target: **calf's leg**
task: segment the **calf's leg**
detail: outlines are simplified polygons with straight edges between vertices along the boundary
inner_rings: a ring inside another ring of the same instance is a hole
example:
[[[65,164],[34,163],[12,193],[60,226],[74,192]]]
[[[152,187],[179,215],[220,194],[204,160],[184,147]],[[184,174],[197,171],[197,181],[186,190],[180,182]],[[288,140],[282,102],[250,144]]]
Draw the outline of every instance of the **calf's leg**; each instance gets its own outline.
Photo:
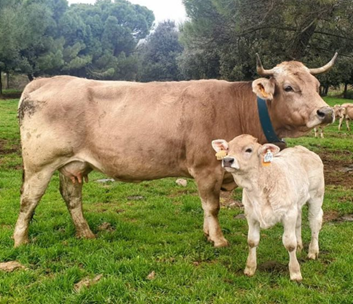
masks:
[[[249,253],[247,259],[246,266],[244,272],[245,275],[249,276],[253,276],[255,273],[257,266],[257,261],[256,250],[260,240],[260,227],[258,222],[252,219],[248,219],[248,239]]]
[[[292,212],[286,215],[286,217],[283,222],[284,227],[283,242],[284,246],[287,250],[289,254],[289,266],[290,278],[291,280],[300,281],[302,280],[302,274],[301,276],[300,266],[297,259],[296,252],[297,247],[296,228],[297,215],[296,212]]]
[[[202,203],[202,207],[204,211],[204,223],[203,230],[209,241],[213,242],[215,247],[223,247],[228,246],[228,241],[224,237],[220,227],[218,219],[218,215],[220,207],[219,201],[220,197],[220,191],[222,183],[222,179],[217,180],[210,174],[200,174],[195,176],[195,180],[197,184],[199,193]]]
[[[300,251],[303,249],[302,237],[301,234],[302,218],[302,214],[303,213],[299,212],[298,213],[296,224],[296,230],[295,230],[297,242],[297,250]]]
[[[323,196],[318,196],[320,197],[314,197],[309,200],[309,223],[311,231],[311,241],[309,245],[308,258],[312,259],[316,259],[318,257],[319,253],[319,246],[318,241],[319,237],[319,233],[321,229],[322,225],[323,215],[322,205],[323,201]]]
[[[76,229],[76,236],[82,238],[95,238],[95,236],[90,229],[88,224],[83,215],[82,204],[82,189],[83,183],[77,182],[73,183],[71,179],[60,173],[60,192],[66,204]]]
[[[14,246],[17,247],[21,245],[29,242],[28,236],[29,224],[32,218],[34,211],[45,191],[51,178],[53,171],[48,169],[37,172],[32,172],[29,170],[25,171],[24,178],[22,189],[20,207],[20,212],[16,223],[13,237],[14,239]]]

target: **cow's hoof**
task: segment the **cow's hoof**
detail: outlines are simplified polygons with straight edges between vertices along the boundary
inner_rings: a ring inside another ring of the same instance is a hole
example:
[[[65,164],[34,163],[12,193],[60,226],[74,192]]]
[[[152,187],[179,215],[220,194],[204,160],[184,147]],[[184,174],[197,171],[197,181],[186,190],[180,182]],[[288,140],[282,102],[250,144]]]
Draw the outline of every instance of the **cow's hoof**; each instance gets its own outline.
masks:
[[[225,247],[229,246],[229,242],[224,238],[223,238],[221,239],[220,239],[214,242],[214,247],[218,248]]]
[[[254,275],[256,270],[256,268],[252,267],[246,267],[244,271],[244,273],[245,275],[250,277]]]

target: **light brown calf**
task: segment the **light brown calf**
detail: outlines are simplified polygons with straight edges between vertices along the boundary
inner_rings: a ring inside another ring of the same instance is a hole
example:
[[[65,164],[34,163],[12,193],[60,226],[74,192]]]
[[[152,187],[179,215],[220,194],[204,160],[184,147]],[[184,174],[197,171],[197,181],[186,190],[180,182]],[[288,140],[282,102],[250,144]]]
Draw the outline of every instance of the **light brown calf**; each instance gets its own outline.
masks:
[[[217,152],[224,151],[228,154],[222,159],[222,165],[226,171],[231,173],[237,185],[243,188],[243,194],[242,199],[249,228],[248,237],[249,253],[244,273],[250,276],[254,275],[257,265],[256,251],[260,238],[260,228],[268,228],[281,221],[284,227],[283,243],[289,254],[289,270],[291,280],[302,280],[300,268],[296,255],[296,249],[302,250],[303,245],[301,235],[301,224],[302,208],[308,201],[309,209],[309,219],[311,231],[311,239],[308,256],[311,259],[316,259],[319,253],[318,236],[321,228],[323,215],[322,206],[324,194],[324,180],[323,163],[318,155],[301,146],[285,149],[280,152],[278,147],[272,144],[258,144],[257,139],[249,135],[240,135],[229,142],[222,140],[213,140],[212,145]]]

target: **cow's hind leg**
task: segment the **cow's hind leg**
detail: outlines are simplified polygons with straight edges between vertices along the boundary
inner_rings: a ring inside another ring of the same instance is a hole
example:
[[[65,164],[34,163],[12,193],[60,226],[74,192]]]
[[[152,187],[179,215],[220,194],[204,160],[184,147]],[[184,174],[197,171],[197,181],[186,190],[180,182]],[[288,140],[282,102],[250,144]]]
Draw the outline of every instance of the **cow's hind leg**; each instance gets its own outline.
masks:
[[[60,192],[66,204],[75,226],[76,232],[76,236],[82,238],[95,238],[95,236],[90,229],[88,224],[83,215],[82,204],[82,190],[83,182],[73,182],[71,178],[66,176],[59,172],[60,180]]]
[[[200,176],[195,177],[196,182],[198,186],[198,190],[202,203],[202,207],[204,211],[204,232],[207,237],[209,241],[213,242],[215,247],[223,247],[228,246],[228,241],[224,237],[220,227],[218,219],[218,215],[220,207],[219,201],[220,197],[220,191],[222,183],[222,180],[217,181],[212,177],[212,173],[206,176],[201,178]]]
[[[14,237],[14,246],[17,247],[21,245],[29,242],[28,236],[29,224],[32,218],[34,211],[45,191],[51,178],[53,171],[51,170],[42,170],[33,174],[30,170],[25,171],[24,179],[22,189],[21,197],[20,212],[16,224],[13,237]]]

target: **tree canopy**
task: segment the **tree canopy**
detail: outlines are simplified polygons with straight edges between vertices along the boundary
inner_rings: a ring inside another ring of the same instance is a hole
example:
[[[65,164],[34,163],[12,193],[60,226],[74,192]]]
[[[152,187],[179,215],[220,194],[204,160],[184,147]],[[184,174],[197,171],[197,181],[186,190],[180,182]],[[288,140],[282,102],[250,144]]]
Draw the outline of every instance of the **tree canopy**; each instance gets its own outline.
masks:
[[[318,0],[183,0],[189,19],[177,29],[173,21],[166,21],[153,28],[154,15],[148,8],[130,3],[126,0],[97,0],[94,5],[84,4],[74,4],[69,6],[67,0],[0,0],[0,72],[28,74],[29,79],[43,75],[67,74],[96,79],[117,79],[145,81],[214,78],[230,80],[248,80],[256,78],[255,53],[259,53],[265,66],[269,68],[285,60],[300,60],[309,67],[324,65],[337,50],[339,54],[337,63],[330,73],[318,76],[322,86],[322,94],[327,91],[328,85],[353,84],[353,1]]]
[[[345,81],[352,70],[352,64],[346,64],[352,61],[353,33],[351,29],[353,8],[353,3],[349,1],[317,0],[294,0],[290,1],[278,0],[183,0],[190,20],[183,25],[181,40],[185,47],[181,62],[182,71],[187,78],[208,78],[213,77],[231,80],[252,79],[255,75],[255,53],[259,53],[263,59],[265,65],[271,67],[285,60],[299,60],[310,66],[319,66],[328,61],[337,50],[340,54],[339,61],[346,61],[345,65],[339,63],[329,76],[323,76],[323,80],[328,80],[332,83]]]
[[[2,0],[0,6],[0,71],[26,73],[30,79],[37,76],[46,75],[67,74],[100,79],[135,79],[137,71],[137,61],[134,51],[138,42],[149,34],[154,21],[154,13],[145,7],[133,4],[124,0],[98,0],[95,5],[83,4],[76,4],[69,6],[67,0]]]

